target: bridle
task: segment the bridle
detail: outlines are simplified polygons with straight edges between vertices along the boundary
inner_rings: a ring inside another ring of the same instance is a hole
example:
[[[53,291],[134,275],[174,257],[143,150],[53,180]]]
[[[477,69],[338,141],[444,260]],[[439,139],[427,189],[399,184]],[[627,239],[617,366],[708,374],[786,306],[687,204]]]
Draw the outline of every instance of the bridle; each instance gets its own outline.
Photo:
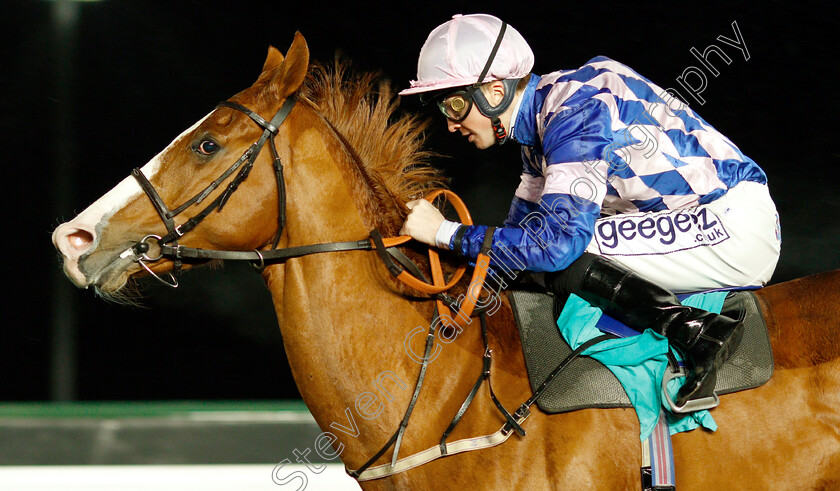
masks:
[[[439,314],[445,319],[444,324],[455,328],[469,323],[469,319],[479,302],[478,293],[485,280],[490,261],[486,251],[478,258],[467,296],[460,302],[444,294],[458,283],[467,268],[461,265],[446,282],[438,255],[433,248],[429,249],[432,282],[428,281],[416,265],[396,247],[411,240],[410,236],[383,238],[377,230],[371,231],[369,238],[361,240],[323,243],[277,249],[285,225],[286,207],[286,192],[283,166],[275,141],[279,128],[291,112],[297,99],[291,95],[284,102],[269,122],[246,106],[230,101],[223,101],[216,107],[227,107],[244,113],[263,130],[261,136],[224,172],[201,191],[171,211],[152,184],[139,168],[133,169],[131,173],[149,199],[166,227],[167,235],[147,235],[124,252],[123,256],[133,255],[133,259],[152,276],[172,288],[179,286],[175,277],[170,271],[168,281],[154,272],[146,263],[153,263],[165,258],[173,261],[175,271],[180,270],[183,261],[203,262],[214,259],[223,260],[249,261],[260,271],[268,264],[318,253],[358,250],[375,250],[391,274],[410,287],[436,297]],[[179,239],[193,229],[214,211],[220,212],[231,196],[248,176],[262,149],[267,143],[270,150],[278,193],[277,228],[269,250],[233,251],[202,249],[178,244]],[[198,213],[180,225],[175,225],[174,218],[192,206],[199,204],[232,175],[234,176],[221,194]],[[430,202],[443,193],[458,212],[460,222],[471,226],[472,220],[466,207],[457,195],[447,190],[437,190],[426,197]],[[160,251],[156,256],[149,256],[150,240],[156,240]],[[449,309],[456,306],[454,315]]]
[[[248,176],[260,152],[267,142],[272,155],[274,172],[278,191],[278,203],[277,230],[272,241],[272,250],[276,250],[285,224],[285,182],[282,163],[276,148],[275,138],[282,123],[290,113],[295,104],[295,96],[289,96],[271,120],[267,121],[255,112],[240,104],[230,101],[223,101],[216,107],[226,107],[243,112],[262,128],[263,132],[259,139],[246,150],[228,169],[201,191],[173,210],[169,209],[151,183],[139,168],[132,169],[131,174],[151,201],[167,230],[166,236],[147,235],[131,248],[137,262],[149,273],[163,283],[174,288],[179,284],[172,273],[168,282],[153,272],[145,263],[167,258],[173,260],[176,271],[180,270],[183,259],[189,257],[187,250],[178,244],[178,239],[194,228],[215,210],[220,212],[231,196]],[[198,213],[179,226],[175,226],[173,219],[190,207],[200,203],[234,173],[239,171],[219,196]],[[149,242],[152,238],[156,240],[161,251],[158,256],[152,257],[148,255],[150,249]],[[263,257],[259,251],[253,251],[261,261]],[[213,256],[201,259],[213,259]]]

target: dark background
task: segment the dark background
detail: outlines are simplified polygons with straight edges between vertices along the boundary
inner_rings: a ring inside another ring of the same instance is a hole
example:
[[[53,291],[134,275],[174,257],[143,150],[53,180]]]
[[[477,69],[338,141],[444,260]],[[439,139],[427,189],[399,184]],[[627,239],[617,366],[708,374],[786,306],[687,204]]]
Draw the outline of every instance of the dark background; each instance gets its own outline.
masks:
[[[319,2],[108,1],[75,3],[0,1],[0,148],[2,152],[3,253],[0,257],[4,287],[0,333],[0,400],[297,399],[267,290],[246,265],[188,272],[175,292],[147,282],[144,308],[108,304],[89,291],[77,290],[64,278],[48,235],[58,223],[70,219],[165,146],[217,103],[254,82],[270,44],[285,52],[297,29],[306,36],[314,60],[329,61],[339,50],[361,70],[380,70],[400,88],[415,76],[416,58],[428,32],[455,13],[487,12],[502,17],[521,32],[536,52],[536,74],[577,67],[600,54],[626,63],[661,86],[677,88],[676,79],[688,66],[700,66],[688,49],[717,44],[734,60],[729,66],[717,61],[718,77],[709,76],[704,105],[686,101],[765,169],[781,216],[784,244],[774,283],[840,267],[840,202],[836,112],[838,108],[837,7],[789,2],[717,3],[564,2],[461,3],[393,2],[378,4]],[[452,157],[434,163],[445,170],[479,222],[499,222],[505,216],[520,168],[515,144],[480,152],[446,132],[440,119],[429,141],[431,148]],[[719,35],[734,38],[732,22],[737,21],[751,58],[716,40]],[[413,98],[402,103],[405,110],[422,110]]]

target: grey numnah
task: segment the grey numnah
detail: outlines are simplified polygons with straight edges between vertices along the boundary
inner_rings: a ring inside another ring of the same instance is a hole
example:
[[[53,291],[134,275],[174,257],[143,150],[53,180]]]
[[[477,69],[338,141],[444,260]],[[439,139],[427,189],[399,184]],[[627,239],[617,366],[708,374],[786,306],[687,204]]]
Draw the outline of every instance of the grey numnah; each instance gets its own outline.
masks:
[[[716,392],[722,394],[758,387],[770,379],[773,371],[773,357],[767,330],[755,297],[749,290],[729,293],[723,308],[724,314],[743,310],[745,314],[743,339],[730,358],[718,372]],[[531,386],[534,391],[555,368],[572,350],[562,337],[556,325],[554,310],[554,298],[546,294],[527,291],[509,291],[508,296],[512,305],[521,339]],[[573,361],[546,389],[536,404],[545,412],[556,413],[589,408],[632,407],[623,388],[613,374],[601,363],[589,357],[582,356]]]

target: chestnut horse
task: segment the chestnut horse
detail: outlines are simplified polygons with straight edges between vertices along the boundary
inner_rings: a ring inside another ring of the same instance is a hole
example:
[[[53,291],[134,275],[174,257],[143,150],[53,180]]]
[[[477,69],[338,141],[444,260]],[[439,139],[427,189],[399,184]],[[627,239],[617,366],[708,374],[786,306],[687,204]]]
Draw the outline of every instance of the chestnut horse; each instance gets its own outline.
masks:
[[[214,211],[178,240],[186,247],[220,250],[263,251],[339,241],[363,241],[374,228],[386,236],[396,235],[406,214],[405,202],[444,186],[441,176],[423,163],[429,157],[421,149],[424,124],[409,116],[394,117],[396,103],[390,89],[370,75],[349,75],[340,62],[333,69],[309,65],[309,50],[298,32],[285,57],[271,47],[257,83],[230,99],[241,106],[220,106],[181,135],[140,170],[163,203],[174,207],[209,188],[208,203],[226,191],[226,182],[214,189],[207,184],[225,173],[261,134],[269,138],[254,160],[250,175],[225,201],[223,210]],[[325,435],[319,452],[339,457],[349,469],[358,469],[381,449],[400,424],[412,396],[421,365],[408,352],[422,353],[435,306],[424,296],[396,282],[374,251],[348,250],[268,261],[261,274],[270,289],[292,373],[304,400]],[[725,395],[713,414],[720,428],[715,432],[697,430],[673,436],[678,488],[684,489],[840,489],[840,344],[835,335],[840,317],[840,270],[769,287],[757,292],[768,324],[777,367],[771,381],[757,389]],[[639,424],[631,409],[590,409],[549,416],[535,408],[523,425],[528,435],[515,434],[498,446],[451,455],[388,477],[359,482],[364,489],[639,489],[640,459]],[[170,233],[135,177],[129,177],[71,221],[58,226],[52,239],[63,257],[66,275],[79,287],[93,286],[104,295],[116,295],[131,277],[151,273],[160,276],[173,268],[173,260],[141,261],[140,256],[156,259],[158,244],[142,238]],[[401,445],[400,458],[434,447],[482,371],[483,337],[476,321],[451,340],[436,339],[433,356]],[[503,295],[502,307],[488,317],[489,344],[493,351],[492,384],[501,403],[511,411],[531,396],[523,355],[510,307]],[[485,383],[448,441],[492,434],[504,423]],[[297,103],[272,133],[242,110],[241,105],[268,120],[294,93]],[[275,178],[271,145],[282,163],[283,182]],[[374,463],[390,463],[391,449]],[[189,205],[194,217],[205,204]],[[173,221],[182,226],[186,220],[179,215]]]

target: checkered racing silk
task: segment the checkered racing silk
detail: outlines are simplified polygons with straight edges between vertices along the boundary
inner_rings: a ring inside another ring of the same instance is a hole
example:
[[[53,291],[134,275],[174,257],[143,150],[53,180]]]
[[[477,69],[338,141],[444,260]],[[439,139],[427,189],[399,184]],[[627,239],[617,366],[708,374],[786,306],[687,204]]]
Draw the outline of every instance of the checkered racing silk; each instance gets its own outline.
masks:
[[[580,68],[532,77],[511,121],[513,139],[522,144],[523,172],[504,227],[495,231],[493,260],[513,270],[551,271],[563,269],[583,252],[592,238],[596,220],[604,215],[686,209],[713,202],[743,180],[766,185],[766,175],[758,165],[684,103],[625,65],[604,57],[595,57]],[[475,258],[482,241],[484,226],[470,226],[459,237],[462,254]]]

